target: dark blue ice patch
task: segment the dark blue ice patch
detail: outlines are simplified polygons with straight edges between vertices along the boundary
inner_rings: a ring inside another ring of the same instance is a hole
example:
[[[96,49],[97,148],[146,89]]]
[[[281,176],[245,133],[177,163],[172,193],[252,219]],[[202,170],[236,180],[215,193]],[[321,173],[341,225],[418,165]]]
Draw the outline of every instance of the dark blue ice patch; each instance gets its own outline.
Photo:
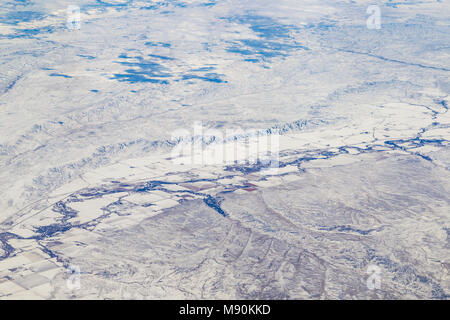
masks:
[[[87,60],[92,60],[96,58],[95,56],[87,55],[78,54],[77,56],[78,56],[82,58],[89,59]]]
[[[45,16],[45,14],[41,12],[33,11],[12,11],[14,12],[10,12],[5,15],[0,17],[0,22],[4,24],[15,25],[16,25],[22,22],[30,22],[36,20],[42,20]]]
[[[121,7],[126,6],[132,3],[133,1],[134,0],[129,0],[125,2],[123,2],[117,3],[113,1],[111,2],[107,0],[96,0],[97,3],[104,6],[111,7]]]
[[[103,0],[96,0],[96,4],[94,5],[89,5],[91,6],[115,8],[119,10],[127,8],[134,0],[128,0],[125,2],[121,2],[117,3],[113,1]]]
[[[153,5],[149,5],[138,8],[141,10],[155,10],[159,8],[161,6],[157,4]]]
[[[179,7],[183,8],[187,7],[187,4],[181,1],[172,1],[174,0],[170,1],[171,5],[176,6],[174,7]]]
[[[59,213],[67,218],[73,218],[77,216],[78,212],[79,211],[75,210],[68,206],[67,205],[65,202],[61,201],[60,201],[53,205],[53,207],[52,210]]]
[[[170,5],[174,7],[178,7],[183,8],[187,7],[187,4],[182,1],[174,0],[165,0],[167,1],[163,1],[155,2],[151,4],[140,7],[139,9],[144,10],[156,10],[162,8],[167,7]],[[173,12],[174,11],[161,11],[160,14],[165,14]]]
[[[171,44],[169,43],[160,42],[156,42],[148,41],[149,42],[145,42],[146,47],[147,46],[158,47],[170,48],[171,46]]]
[[[312,23],[308,24],[303,28],[308,29],[312,29],[318,31],[327,31],[334,27],[335,27],[335,25],[330,23],[322,22],[320,22],[316,24]]]
[[[57,73],[53,73],[49,74],[49,76],[54,77],[60,77],[67,78],[71,78],[73,77],[68,75]]]
[[[388,2],[384,4],[388,7],[397,8],[402,5],[404,6],[411,5],[416,5],[421,4],[424,2],[422,1],[410,1],[398,2],[400,1],[394,2],[390,2],[393,0],[391,0]],[[441,2],[441,0],[437,0],[437,2]]]
[[[163,80],[159,79],[149,78],[143,72],[143,74],[134,70],[125,70],[129,73],[125,74],[114,74],[113,80],[114,79],[116,79],[121,82],[138,83],[154,83],[165,84],[169,84],[168,80]]]
[[[216,1],[215,0],[211,0],[205,3],[200,4],[200,6],[206,7],[210,7],[216,5]]]
[[[423,139],[419,137],[414,137],[416,138],[406,139],[390,140],[383,142],[394,149],[399,149],[405,151],[414,151],[414,149],[427,145],[432,145],[443,146],[448,141],[444,139]],[[414,154],[428,161],[432,162],[433,160],[432,158],[419,152],[415,152]]]
[[[261,40],[247,39],[243,39],[245,40],[240,40],[227,49],[228,52],[240,54],[244,56],[252,56],[244,60],[247,61],[254,62],[258,62],[261,60],[266,60],[270,58],[279,57],[284,57],[288,56],[290,51],[298,49],[305,50],[309,50],[309,48],[296,43],[283,43],[272,41]]]
[[[14,0],[15,2],[20,4],[22,6],[27,6],[33,4],[32,0]],[[19,4],[14,4],[17,5]]]
[[[215,70],[215,67],[208,66],[206,67],[202,67],[194,69],[191,69],[190,72],[204,72],[211,71]]]
[[[135,57],[131,58],[124,54],[120,54],[119,58],[124,59],[134,59],[134,62],[127,61],[123,61],[115,62],[125,66],[134,67],[134,69],[126,69],[125,73],[119,74],[114,74],[113,79],[117,79],[118,81],[125,82],[134,83],[143,82],[152,83],[167,84],[170,82],[166,78],[172,77],[172,74],[168,72],[170,70],[159,63],[152,60],[146,60],[142,57]],[[160,60],[173,60],[171,58],[160,56],[155,57],[150,55],[150,57],[156,58]]]
[[[233,16],[235,17],[222,18],[228,21],[248,25],[251,30],[256,33],[259,39],[246,39],[234,41],[227,49],[227,52],[239,54],[245,56],[244,61],[255,63],[277,57],[284,57],[288,56],[290,51],[297,50],[308,50],[310,49],[293,41],[290,32],[298,29],[298,27],[281,23],[272,18],[263,16],[253,15]]]
[[[164,56],[152,54],[147,55],[150,57],[159,59],[164,60],[175,60],[175,58]]]
[[[125,2],[120,2],[118,3],[113,1],[105,0],[95,0],[95,3],[89,3],[82,6],[81,10],[86,11],[92,8],[94,8],[100,10],[104,12],[109,8],[113,8],[118,11],[122,11],[128,9],[128,7],[132,4],[134,0],[128,0]]]
[[[225,211],[224,212],[220,205],[220,201],[210,195],[206,195],[208,196],[204,199],[203,200],[205,204],[216,211],[220,214],[225,217],[227,216],[227,215]]]
[[[65,232],[71,229],[72,225],[68,223],[62,223],[60,224],[55,224],[44,226],[40,226],[35,229],[36,232],[40,234],[37,238],[46,238],[51,237],[58,233]]]
[[[202,76],[190,74],[184,75],[182,76],[182,80],[186,80],[197,79],[209,82],[220,83],[226,83],[228,82],[221,79],[220,80],[220,75],[215,73],[208,73]]]
[[[352,226],[346,226],[345,225],[341,226],[323,227],[319,228],[320,230],[331,231],[345,232],[356,233],[363,235],[367,235],[374,231],[377,231],[377,229],[373,229],[363,230],[351,227]]]
[[[291,30],[295,30],[299,28],[295,27],[297,26],[284,24],[278,22],[274,19],[265,16],[251,15],[239,15],[241,16],[235,16],[222,19],[224,19],[230,22],[234,22],[249,25],[250,29],[254,32],[261,38],[269,40],[284,38],[286,39],[290,38],[290,34]]]
[[[169,7],[167,6],[171,5],[175,7],[186,7],[186,4],[181,3],[180,1],[174,0],[168,0],[164,1],[160,1],[156,2],[156,1],[151,4],[140,7],[141,10],[156,10],[162,8]],[[165,11],[160,13],[164,14],[172,11]]]
[[[48,33],[53,33],[55,29],[56,28],[51,26],[47,26],[45,27],[40,28],[22,29],[15,29],[16,34],[12,34],[4,36],[5,37],[9,39],[26,38],[32,38],[38,35]]]

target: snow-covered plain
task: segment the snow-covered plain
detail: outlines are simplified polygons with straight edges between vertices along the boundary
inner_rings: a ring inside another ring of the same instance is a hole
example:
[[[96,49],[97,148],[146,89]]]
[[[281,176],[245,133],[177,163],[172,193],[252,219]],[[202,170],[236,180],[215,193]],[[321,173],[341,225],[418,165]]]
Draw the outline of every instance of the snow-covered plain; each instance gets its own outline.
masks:
[[[450,294],[450,112],[450,2],[442,0],[404,1],[246,0],[141,0],[9,0],[0,2],[0,299],[32,298],[195,299],[219,298],[276,299],[448,299]],[[248,150],[253,132],[276,140],[277,151],[268,161],[204,161],[219,148],[229,160],[239,148]],[[173,153],[183,142],[206,149],[193,160]],[[381,14],[380,28],[368,28],[368,6],[376,4]],[[80,7],[80,27],[71,25],[69,5]],[[204,131],[217,133],[214,139]]]

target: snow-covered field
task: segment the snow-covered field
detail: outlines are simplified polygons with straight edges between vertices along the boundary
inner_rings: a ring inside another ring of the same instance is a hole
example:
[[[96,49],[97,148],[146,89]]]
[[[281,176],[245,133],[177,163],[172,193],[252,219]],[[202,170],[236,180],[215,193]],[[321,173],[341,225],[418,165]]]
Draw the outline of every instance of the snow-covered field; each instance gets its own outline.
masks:
[[[450,36],[450,2],[443,0],[404,1],[260,0],[75,0],[4,0],[0,5],[0,299],[97,299],[209,299],[448,299],[450,295]]]

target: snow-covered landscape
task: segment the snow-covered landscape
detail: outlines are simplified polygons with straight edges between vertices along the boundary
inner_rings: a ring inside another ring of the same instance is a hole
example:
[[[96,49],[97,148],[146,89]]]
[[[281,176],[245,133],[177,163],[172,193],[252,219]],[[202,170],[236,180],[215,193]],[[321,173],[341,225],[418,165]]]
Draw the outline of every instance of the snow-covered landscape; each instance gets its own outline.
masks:
[[[0,299],[449,299],[450,290],[450,2],[443,0],[404,1],[248,0],[4,0],[0,4]]]

